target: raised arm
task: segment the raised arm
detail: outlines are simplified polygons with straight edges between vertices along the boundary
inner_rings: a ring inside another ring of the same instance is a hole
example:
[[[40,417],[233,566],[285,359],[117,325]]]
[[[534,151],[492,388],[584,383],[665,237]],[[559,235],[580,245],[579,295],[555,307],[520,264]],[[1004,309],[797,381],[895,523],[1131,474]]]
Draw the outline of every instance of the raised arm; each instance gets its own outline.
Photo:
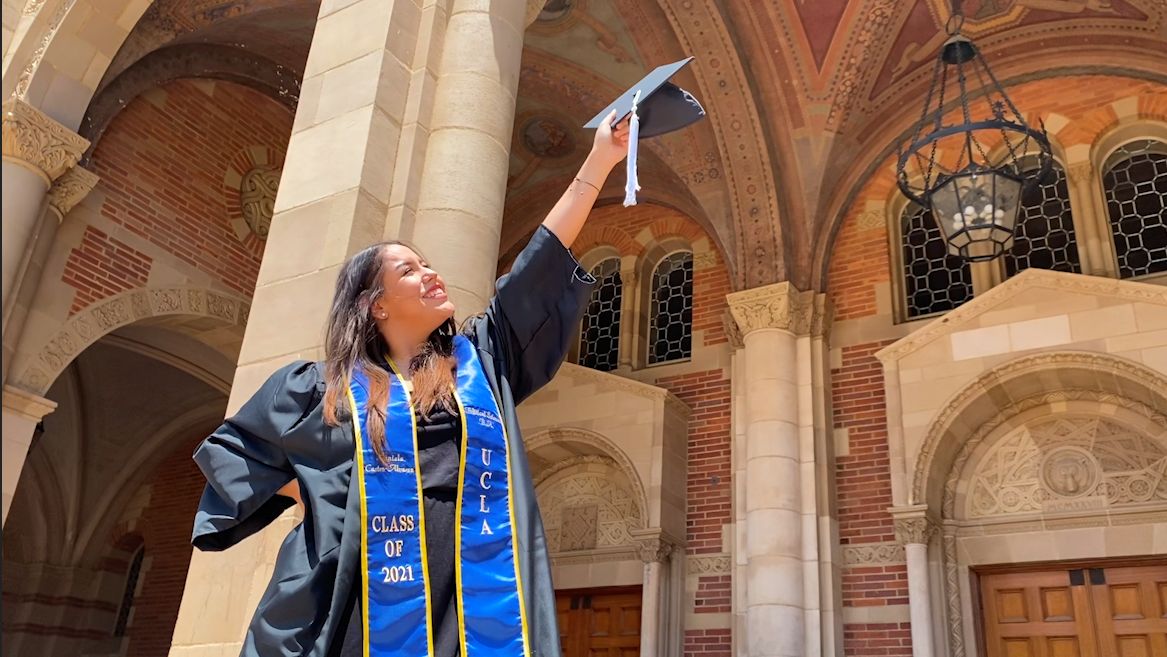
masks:
[[[572,182],[542,223],[553,233],[565,247],[570,248],[579,234],[598,197],[600,190],[611,171],[628,153],[628,126],[627,119],[614,129],[610,125],[615,115],[614,109],[596,131],[591,151]]]

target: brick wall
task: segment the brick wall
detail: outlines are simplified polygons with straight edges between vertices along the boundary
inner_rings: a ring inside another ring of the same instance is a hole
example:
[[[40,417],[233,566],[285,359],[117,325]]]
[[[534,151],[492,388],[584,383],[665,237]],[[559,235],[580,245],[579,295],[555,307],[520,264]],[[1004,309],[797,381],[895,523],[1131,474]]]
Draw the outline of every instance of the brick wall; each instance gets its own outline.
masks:
[[[834,429],[847,431],[847,454],[836,456],[837,512],[840,542],[847,545],[894,541],[894,524],[886,509],[891,506],[890,473],[882,367],[873,354],[891,342],[862,337],[862,331],[848,344],[834,344],[837,367],[830,371]],[[891,328],[890,308],[877,308],[877,298],[899,273],[891,271],[886,204],[897,196],[892,157],[880,166],[855,197],[830,248],[828,290],[836,311],[836,323],[868,317],[866,326],[874,326],[871,319],[882,313]],[[1038,81],[1010,87],[1009,92],[1018,107],[1026,109],[1030,121],[1058,116],[1051,124],[1061,126],[1053,140],[1063,149],[1092,144],[1118,121],[1113,101],[1138,96],[1138,108],[1143,117],[1167,118],[1167,93],[1162,85],[1106,76],[1071,76]],[[844,607],[908,604],[906,568],[903,564],[874,564],[869,566],[844,568],[840,582]],[[844,652],[848,657],[860,655],[894,656],[911,654],[908,622],[879,624],[852,624],[844,626]]]
[[[729,371],[715,368],[655,378],[652,383],[671,391],[691,408],[688,431],[687,534],[687,554],[693,555],[724,554],[723,529],[732,522],[731,426],[731,392]],[[573,248],[579,256],[598,246],[614,247],[622,256],[641,256],[646,248],[642,242],[678,236],[694,246],[695,255],[712,248],[712,242],[697,225],[674,210],[650,205],[639,205],[631,208],[609,207],[599,208],[591,217]],[[693,287],[693,331],[703,331],[704,341],[694,344],[694,350],[727,342],[722,321],[727,306],[726,296],[731,290],[728,270],[720,254],[714,252],[714,266],[695,268]],[[699,576],[693,602],[692,613],[729,613],[731,609],[731,578],[729,574]],[[684,638],[684,651],[687,656],[729,657],[731,649],[731,629],[686,630]]]
[[[154,657],[168,654],[183,592],[192,551],[190,543],[192,524],[205,481],[191,457],[198,442],[214,428],[210,428],[187,441],[159,465],[151,483],[150,501],[138,520],[137,529],[141,536],[149,566],[143,569],[127,635],[129,642],[127,657]]]
[[[238,205],[238,182],[230,180],[229,169],[258,156],[279,169],[291,130],[292,114],[282,105],[249,88],[232,83],[203,80],[179,80],[150,91],[135,99],[116,117],[96,147],[90,166],[101,179],[97,191],[102,195],[101,215],[112,230],[87,229],[82,245],[71,253],[62,280],[76,290],[72,313],[110,294],[141,286],[149,274],[152,259],[165,258],[181,270],[209,275],[220,285],[249,299],[253,291],[264,244],[252,234],[241,240],[230,223],[231,208]]]

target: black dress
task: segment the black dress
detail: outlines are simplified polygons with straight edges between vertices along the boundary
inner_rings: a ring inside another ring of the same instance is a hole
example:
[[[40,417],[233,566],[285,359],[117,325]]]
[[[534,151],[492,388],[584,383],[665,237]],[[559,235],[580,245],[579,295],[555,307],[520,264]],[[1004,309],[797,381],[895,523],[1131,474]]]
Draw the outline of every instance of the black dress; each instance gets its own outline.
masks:
[[[457,525],[456,506],[460,460],[461,425],[459,416],[439,409],[426,418],[418,418],[418,458],[422,481],[426,532],[427,568],[433,605],[431,624],[434,629],[434,657],[458,657],[459,644],[454,571],[454,534]],[[363,620],[360,606],[361,588],[360,583],[352,589],[347,617],[337,629],[337,637],[329,657],[363,657]],[[355,581],[360,582],[358,572]]]

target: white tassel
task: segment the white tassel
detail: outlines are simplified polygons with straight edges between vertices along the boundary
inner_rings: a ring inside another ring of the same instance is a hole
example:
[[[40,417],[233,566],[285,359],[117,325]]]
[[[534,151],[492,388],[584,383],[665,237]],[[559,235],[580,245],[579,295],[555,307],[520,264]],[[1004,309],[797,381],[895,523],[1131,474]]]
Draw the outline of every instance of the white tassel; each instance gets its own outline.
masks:
[[[637,153],[639,126],[639,118],[637,112],[637,107],[641,93],[638,89],[633,98],[629,131],[629,143],[626,161],[627,180],[625,190],[625,198],[623,203],[625,207],[636,205],[636,192],[640,190],[637,173]]]

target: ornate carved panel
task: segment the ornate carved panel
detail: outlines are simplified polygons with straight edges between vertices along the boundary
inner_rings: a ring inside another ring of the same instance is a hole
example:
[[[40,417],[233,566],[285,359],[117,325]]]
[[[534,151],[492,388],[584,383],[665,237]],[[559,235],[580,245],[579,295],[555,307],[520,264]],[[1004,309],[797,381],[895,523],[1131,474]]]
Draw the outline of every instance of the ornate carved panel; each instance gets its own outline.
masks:
[[[583,459],[577,467],[567,469],[549,481],[547,486],[539,491],[539,503],[542,510],[550,553],[558,553],[603,548],[636,546],[631,532],[643,527],[641,512],[622,475],[616,468]]]
[[[1063,415],[1034,422],[1009,432],[995,443],[975,465],[970,476],[965,502],[967,517],[974,518],[1029,513],[1048,513],[1109,508],[1167,501],[1167,447],[1161,437],[1157,439],[1102,416],[1071,416]]]

